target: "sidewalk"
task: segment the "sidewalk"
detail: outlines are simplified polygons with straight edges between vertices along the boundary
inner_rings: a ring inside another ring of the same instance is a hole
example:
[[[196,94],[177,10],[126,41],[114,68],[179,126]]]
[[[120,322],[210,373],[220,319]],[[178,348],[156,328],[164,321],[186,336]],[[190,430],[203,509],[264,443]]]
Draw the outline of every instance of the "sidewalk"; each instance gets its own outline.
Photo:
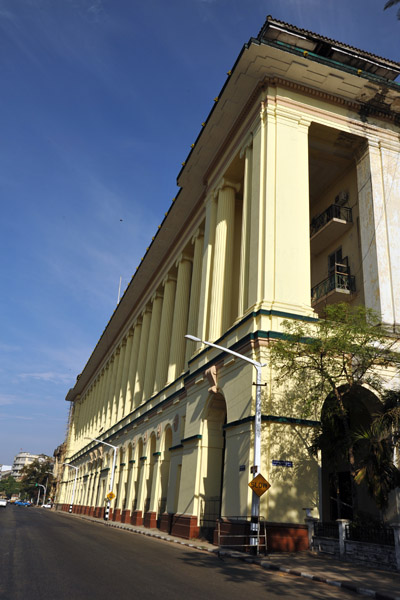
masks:
[[[265,556],[253,557],[243,553],[219,548],[205,540],[186,540],[161,532],[157,529],[149,529],[142,526],[135,526],[118,522],[105,522],[104,520],[84,515],[73,514],[57,511],[57,513],[82,519],[106,526],[125,530],[152,537],[172,543],[176,543],[199,550],[218,553],[220,557],[232,558],[253,564],[257,564],[263,569],[279,571],[309,579],[312,586],[312,580],[325,583],[346,591],[350,590],[364,596],[381,600],[400,600],[400,573],[373,569],[337,560],[308,551],[295,553],[271,553]]]

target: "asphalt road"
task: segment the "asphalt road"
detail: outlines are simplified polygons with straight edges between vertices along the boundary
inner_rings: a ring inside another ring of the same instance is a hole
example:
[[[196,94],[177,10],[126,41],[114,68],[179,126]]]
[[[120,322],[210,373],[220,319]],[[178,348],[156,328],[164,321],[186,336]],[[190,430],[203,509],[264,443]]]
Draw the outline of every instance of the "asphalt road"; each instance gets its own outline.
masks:
[[[174,600],[207,600],[222,599],[235,600],[267,598],[272,600],[286,598],[315,600],[337,598],[355,598],[356,596],[323,584],[284,574],[266,572],[259,567],[228,559],[221,560],[216,555],[94,523],[44,509],[9,506],[0,510],[0,599],[5,600],[110,600],[122,598]]]

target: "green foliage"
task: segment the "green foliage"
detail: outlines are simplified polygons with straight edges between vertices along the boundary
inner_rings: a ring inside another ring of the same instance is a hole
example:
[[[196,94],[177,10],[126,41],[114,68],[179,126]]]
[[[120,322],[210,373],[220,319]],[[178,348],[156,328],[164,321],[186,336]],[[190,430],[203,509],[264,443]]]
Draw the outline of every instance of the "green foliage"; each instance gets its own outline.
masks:
[[[384,368],[400,364],[400,357],[392,350],[397,340],[387,336],[384,328],[380,326],[374,313],[362,306],[352,307],[346,304],[337,304],[326,307],[326,318],[313,323],[298,321],[283,321],[284,339],[278,341],[271,346],[271,359],[275,367],[279,370],[278,381],[283,382],[289,377],[303,392],[307,391],[308,401],[314,401],[333,392],[336,396],[339,386],[347,385],[347,390],[366,384],[377,392],[381,392],[383,382],[374,367]]]
[[[9,500],[13,494],[18,494],[20,490],[20,483],[18,482],[11,475],[6,478],[1,480],[0,483],[0,493],[1,493],[6,495]]]
[[[38,493],[39,488],[41,496],[44,490],[35,486],[38,484],[46,485],[46,480],[48,487],[52,477],[51,473],[53,469],[53,464],[52,459],[44,456],[42,461],[37,459],[22,469],[21,474],[22,475],[20,483],[21,487],[21,493],[24,497],[29,498],[36,497]]]
[[[387,504],[389,491],[397,485],[400,480],[392,459],[393,427],[399,425],[400,413],[398,398],[394,392],[384,394],[384,371],[389,368],[399,368],[400,356],[395,350],[398,340],[390,336],[380,323],[376,314],[362,306],[351,307],[347,304],[327,305],[325,318],[313,323],[297,321],[283,321],[284,338],[271,345],[271,361],[277,374],[276,379],[279,386],[286,387],[286,394],[293,395],[293,391],[303,399],[305,410],[308,414],[319,412],[325,400],[320,429],[316,431],[310,450],[315,455],[320,449],[338,471],[340,463],[347,462],[352,479],[353,508],[357,511],[357,496],[354,485],[365,481],[367,488],[379,507],[384,508]],[[373,415],[363,407],[362,399],[367,396],[369,401],[377,400],[369,389],[386,398],[384,405]],[[364,431],[360,430],[359,423],[364,424]],[[289,381],[291,389],[287,389]]]

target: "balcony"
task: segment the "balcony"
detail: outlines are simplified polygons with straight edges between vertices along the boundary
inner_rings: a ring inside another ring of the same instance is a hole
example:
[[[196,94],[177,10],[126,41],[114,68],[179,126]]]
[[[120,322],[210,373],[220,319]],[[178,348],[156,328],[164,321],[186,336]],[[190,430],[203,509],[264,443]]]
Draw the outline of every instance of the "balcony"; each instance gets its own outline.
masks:
[[[342,263],[335,263],[334,271],[325,279],[312,288],[311,293],[311,304],[315,309],[319,303],[330,304],[346,301],[346,295],[350,296],[356,291],[355,282],[355,277],[350,274],[347,257],[345,257]]]
[[[336,204],[332,204],[322,213],[312,218],[310,228],[310,238],[311,252],[314,256],[320,253],[348,230],[352,225],[352,209],[348,207],[344,207]]]

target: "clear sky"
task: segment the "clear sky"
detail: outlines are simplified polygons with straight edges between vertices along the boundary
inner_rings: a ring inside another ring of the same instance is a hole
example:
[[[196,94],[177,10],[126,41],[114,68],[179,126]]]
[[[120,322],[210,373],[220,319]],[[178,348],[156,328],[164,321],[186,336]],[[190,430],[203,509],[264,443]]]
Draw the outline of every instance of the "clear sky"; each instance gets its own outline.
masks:
[[[11,464],[19,450],[50,454],[64,440],[69,406],[64,398],[85,364],[117,304],[120,277],[123,292],[177,191],[176,177],[194,141],[244,43],[257,35],[267,15],[400,62],[400,27],[395,8],[383,12],[384,0],[137,0],[0,0],[0,191],[1,197],[0,242],[1,280],[0,309],[0,464]]]

